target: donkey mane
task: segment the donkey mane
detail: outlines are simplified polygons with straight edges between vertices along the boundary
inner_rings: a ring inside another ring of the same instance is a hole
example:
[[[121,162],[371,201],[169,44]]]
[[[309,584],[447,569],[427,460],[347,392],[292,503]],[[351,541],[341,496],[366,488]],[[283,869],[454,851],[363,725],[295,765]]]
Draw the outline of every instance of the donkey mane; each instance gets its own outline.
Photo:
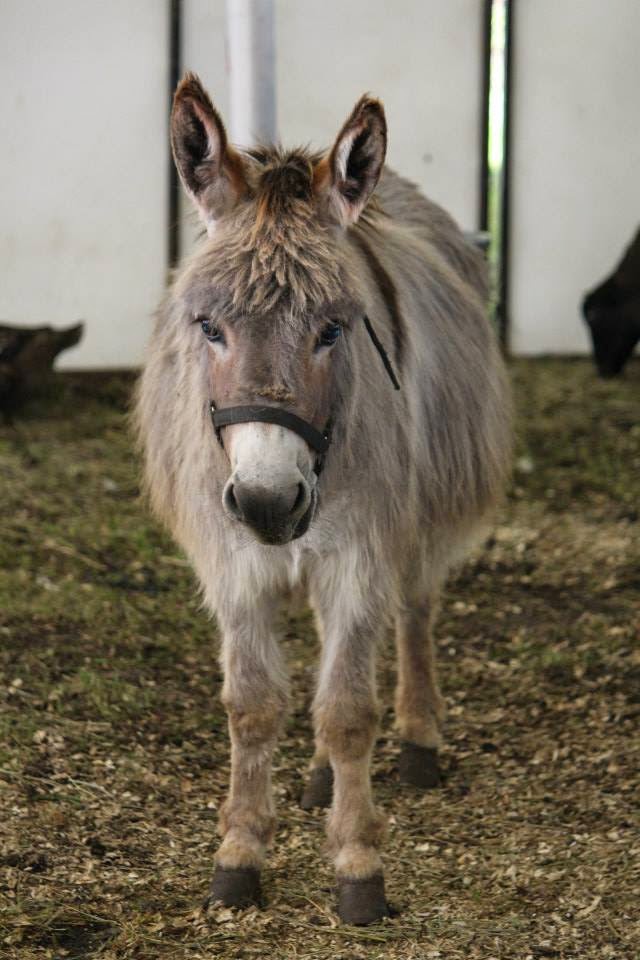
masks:
[[[319,307],[343,300],[349,284],[335,236],[335,227],[328,221],[323,223],[313,194],[316,165],[321,155],[305,148],[285,150],[278,146],[262,146],[247,151],[242,155],[252,163],[250,192],[231,214],[221,220],[213,238],[204,241],[194,254],[183,289],[199,283],[216,289],[216,308],[232,320],[235,315],[259,314],[263,317],[285,307],[290,325],[301,326],[310,312],[317,313]],[[373,196],[358,223],[349,229],[354,236],[361,236],[365,229],[374,229],[383,210],[378,198]]]
[[[335,300],[343,284],[343,275],[329,225],[318,224],[318,213],[312,195],[314,154],[301,150],[285,151],[273,146],[246,154],[255,161],[250,194],[219,225],[214,237],[203,245],[196,255],[194,263],[196,274],[215,288],[230,312],[269,314],[285,306],[291,321],[299,323],[310,310]]]

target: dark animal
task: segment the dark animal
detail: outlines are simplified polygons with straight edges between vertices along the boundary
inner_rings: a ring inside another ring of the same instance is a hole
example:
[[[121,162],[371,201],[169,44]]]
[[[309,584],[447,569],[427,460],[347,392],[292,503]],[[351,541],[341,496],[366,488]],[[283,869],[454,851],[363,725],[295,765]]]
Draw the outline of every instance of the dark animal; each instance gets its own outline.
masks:
[[[613,273],[597,287],[585,296],[582,306],[583,313],[591,335],[595,361],[601,377],[612,377],[620,374],[640,339],[640,228]]]
[[[85,324],[79,323],[68,328],[56,330],[49,326],[27,327],[0,325],[0,409],[9,417],[21,403],[43,387],[51,375],[54,360],[62,351],[76,345],[82,337]]]
[[[288,705],[286,672],[277,635],[279,601],[292,589],[304,588],[314,609],[322,650],[313,710],[316,744],[305,806],[332,803],[327,829],[338,878],[340,916],[350,923],[369,923],[387,915],[380,853],[384,822],[373,802],[369,772],[379,716],[375,680],[376,650],[390,626],[394,628],[398,653],[396,721],[402,742],[401,776],[417,786],[434,786],[438,778],[437,756],[444,703],[438,688],[431,631],[445,574],[485,529],[502,489],[510,458],[510,403],[503,365],[485,309],[486,281],[484,258],[464,237],[450,217],[404,180],[385,168],[386,124],[381,102],[364,96],[347,119],[332,149],[323,154],[269,148],[242,152],[229,145],[221,119],[197,78],[190,74],[177,89],[171,121],[173,152],[183,182],[207,228],[208,236],[180,272],[159,310],[136,410],[152,504],[194,562],[207,605],[216,615],[222,637],[223,693],[231,739],[231,786],[219,820],[223,840],[217,854],[211,898],[236,907],[260,900],[259,874],[276,825],[271,783],[271,757]]]

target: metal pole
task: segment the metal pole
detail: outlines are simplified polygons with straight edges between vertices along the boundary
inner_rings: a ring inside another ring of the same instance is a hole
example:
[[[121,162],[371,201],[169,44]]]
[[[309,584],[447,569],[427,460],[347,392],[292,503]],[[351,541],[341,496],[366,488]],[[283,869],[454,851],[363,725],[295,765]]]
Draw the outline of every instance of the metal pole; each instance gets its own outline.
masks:
[[[505,47],[504,100],[504,141],[503,164],[501,183],[502,194],[501,199],[501,228],[500,283],[498,307],[499,328],[501,340],[505,350],[509,348],[510,267],[511,215],[511,185],[513,106],[514,67],[513,63],[515,0],[505,0]]]
[[[176,265],[180,257],[180,192],[178,176],[171,151],[169,148],[169,190],[168,213],[168,262],[170,269]],[[169,113],[170,113],[174,93],[180,78],[181,68],[182,0],[171,0],[169,7],[170,20],[169,41]]]
[[[489,159],[489,115],[491,72],[491,31],[493,0],[483,0],[481,15],[482,24],[481,29],[482,54],[481,67],[482,73],[481,82],[482,98],[480,144],[480,196],[478,229],[483,232],[489,230],[489,180],[490,176]]]
[[[277,138],[275,70],[275,25],[274,0],[227,0],[227,26],[230,90],[230,131],[232,140],[242,146],[249,146],[256,143],[273,143]]]

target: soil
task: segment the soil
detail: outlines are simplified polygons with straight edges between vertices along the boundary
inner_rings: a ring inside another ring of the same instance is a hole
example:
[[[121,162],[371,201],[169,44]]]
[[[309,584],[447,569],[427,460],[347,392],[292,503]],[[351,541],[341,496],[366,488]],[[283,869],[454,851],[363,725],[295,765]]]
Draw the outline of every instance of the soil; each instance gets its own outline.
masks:
[[[0,433],[0,954],[5,960],[183,958],[374,958],[506,960],[633,958],[640,953],[639,721],[640,717],[640,361],[631,362],[623,379],[600,382],[586,360],[537,360],[511,364],[518,414],[518,443],[512,487],[491,538],[448,585],[437,631],[442,683],[448,704],[443,787],[424,792],[398,784],[398,743],[392,732],[393,663],[390,649],[380,659],[380,689],[385,711],[373,769],[374,795],[390,821],[384,852],[393,917],[369,929],[340,926],[334,911],[334,879],[323,849],[323,815],[298,806],[311,746],[309,711],[317,649],[310,616],[287,619],[282,629],[292,677],[292,713],[274,763],[280,827],[264,878],[266,907],[242,911],[204,909],[216,841],[216,819],[228,776],[228,738],[220,699],[215,626],[203,612],[189,564],[151,518],[138,490],[139,470],[125,419],[131,377],[60,377],[56,388]]]

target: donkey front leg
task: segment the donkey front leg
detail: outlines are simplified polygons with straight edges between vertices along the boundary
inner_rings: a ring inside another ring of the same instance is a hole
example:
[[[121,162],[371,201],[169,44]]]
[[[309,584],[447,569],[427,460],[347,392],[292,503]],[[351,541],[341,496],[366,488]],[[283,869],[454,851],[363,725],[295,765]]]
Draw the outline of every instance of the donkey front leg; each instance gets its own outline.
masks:
[[[287,700],[287,683],[278,643],[273,632],[273,606],[266,602],[261,608],[244,608],[241,614],[228,616],[222,624],[223,634],[222,661],[224,673],[223,701],[227,710],[231,743],[231,780],[228,798],[221,811],[219,827],[223,840],[217,853],[210,900],[222,902],[226,906],[244,907],[261,901],[260,874],[267,848],[275,829],[275,817],[271,785],[272,754],[286,710]]]
[[[333,772],[333,800],[327,827],[330,849],[334,856],[338,882],[338,912],[343,921],[354,924],[368,924],[388,915],[381,861],[378,850],[385,823],[373,805],[370,780],[370,761],[377,730],[378,714],[375,691],[375,671],[376,633],[369,622],[356,625],[345,631],[325,626],[320,678],[313,708],[317,742],[326,747]]]
[[[433,788],[440,784],[438,753],[441,739],[440,729],[444,716],[444,703],[438,685],[432,629],[437,609],[437,598],[408,598],[396,617],[396,637],[398,676],[395,700],[396,723],[402,742],[400,758],[400,777],[404,782],[423,788]]]

